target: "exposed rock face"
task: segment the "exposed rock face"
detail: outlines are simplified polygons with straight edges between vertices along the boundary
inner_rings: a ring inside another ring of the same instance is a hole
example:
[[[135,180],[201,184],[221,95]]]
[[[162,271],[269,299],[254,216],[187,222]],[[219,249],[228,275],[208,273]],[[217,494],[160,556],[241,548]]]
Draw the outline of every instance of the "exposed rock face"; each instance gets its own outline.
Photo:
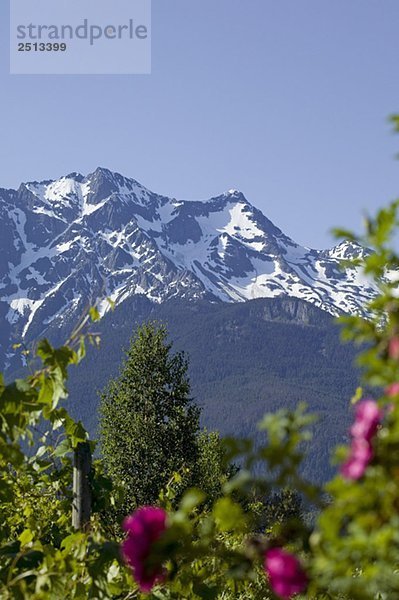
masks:
[[[151,192],[134,180],[101,168],[85,177],[75,172],[58,180],[22,184],[18,190],[0,190],[0,367],[10,366],[13,357],[11,348],[13,343],[34,340],[52,330],[71,330],[89,305],[108,296],[117,304],[136,295],[144,295],[153,302],[160,303],[175,297],[192,300],[206,298],[214,301],[239,302],[251,299],[284,296],[305,300],[334,315],[341,312],[362,313],[366,302],[377,292],[357,267],[340,268],[340,260],[355,257],[364,252],[360,246],[345,242],[330,250],[318,251],[300,246],[289,238],[237,191],[233,190],[204,202],[177,201]],[[287,319],[293,309],[306,322],[306,310],[299,306],[287,308]],[[101,314],[109,310],[109,304],[104,299],[98,304]]]

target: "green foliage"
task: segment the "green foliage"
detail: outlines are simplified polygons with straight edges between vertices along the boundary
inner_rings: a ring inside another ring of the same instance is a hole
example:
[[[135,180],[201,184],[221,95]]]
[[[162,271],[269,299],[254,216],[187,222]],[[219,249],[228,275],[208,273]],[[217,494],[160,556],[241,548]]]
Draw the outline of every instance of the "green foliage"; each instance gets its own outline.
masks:
[[[173,508],[175,497],[172,483],[165,497],[172,497],[169,506],[164,497],[164,505],[169,508],[169,528],[154,549],[153,558],[167,565],[169,576],[167,585],[155,589],[151,597],[169,599],[186,598],[190,599],[211,598],[227,600],[266,600],[274,598],[269,589],[263,566],[263,553],[273,540],[255,532],[253,525],[254,512],[237,501],[236,496],[251,496],[254,491],[265,493],[275,487],[275,478],[257,477],[244,467],[224,485],[224,495],[214,502],[211,510],[204,510],[204,496],[196,491],[190,491],[185,494],[175,512]],[[265,447],[255,448],[250,440],[229,442],[229,456],[241,457],[249,465],[259,461],[264,462],[269,471],[286,446],[287,423],[294,438],[291,448],[293,457],[300,455],[299,447],[303,439],[308,437],[309,419],[300,408],[293,414],[283,411],[273,419],[266,419],[261,428],[267,439],[273,438],[273,450],[265,453]],[[291,513],[281,520],[287,527],[281,527],[273,539],[281,543],[288,543],[295,549],[302,549],[311,531]],[[291,469],[284,469],[278,476],[280,481],[287,483],[292,479]],[[313,498],[315,489],[302,481],[302,488],[310,491]],[[289,504],[288,493],[283,491],[280,496]],[[277,495],[273,495],[277,506]]]
[[[122,490],[118,508],[120,519],[138,506],[157,502],[160,493],[175,472],[180,472],[183,476],[181,488],[199,484],[212,497],[221,493],[221,479],[226,476],[222,448],[218,435],[199,431],[199,410],[190,399],[190,387],[187,375],[188,362],[182,353],[172,354],[165,327],[149,322],[138,329],[129,349],[119,377],[109,383],[102,395],[101,406],[101,448],[106,470],[116,487]]]
[[[294,490],[286,488],[275,492],[270,495],[260,499],[250,507],[256,516],[257,527],[260,532],[271,532],[277,528],[288,524],[293,521],[303,521],[304,517],[304,512],[303,503],[300,495]]]
[[[354,599],[395,598],[399,593],[399,581],[397,567],[399,559],[398,526],[399,486],[397,474],[399,453],[399,408],[397,396],[388,397],[387,392],[389,386],[399,380],[398,360],[388,353],[389,341],[399,333],[398,271],[399,257],[391,246],[391,238],[399,223],[399,200],[379,211],[375,217],[366,219],[366,234],[361,237],[352,234],[354,239],[370,248],[372,252],[364,259],[364,270],[380,284],[380,295],[369,305],[373,318],[367,321],[354,317],[345,317],[344,339],[367,345],[367,349],[359,357],[359,363],[362,367],[364,383],[375,388],[375,394],[380,397],[379,402],[386,413],[384,425],[379,431],[374,446],[374,459],[361,480],[349,482],[338,476],[328,484],[327,491],[332,501],[320,516],[317,529],[310,539],[314,555],[313,570],[319,587],[324,588],[333,596],[343,593]],[[342,457],[346,452],[342,447],[337,454]]]
[[[193,483],[205,492],[208,503],[213,501],[222,495],[222,487],[239,469],[228,460],[228,454],[225,445],[218,432],[208,432],[202,429],[196,437],[197,453],[197,460],[194,468],[193,479]]]
[[[95,327],[101,334],[101,352],[89,348],[87,357],[78,369],[74,370],[70,377],[68,407],[75,418],[81,419],[93,436],[97,430],[98,399],[96,391],[104,388],[107,381],[118,376],[118,365],[123,359],[121,348],[129,346],[129,337],[133,329],[149,319],[157,319],[166,325],[175,350],[184,350],[190,358],[189,373],[192,395],[201,408],[201,424],[211,430],[217,429],[222,436],[253,437],[261,443],[261,436],[255,426],[266,412],[273,412],[282,406],[293,409],[303,399],[311,410],[320,416],[320,423],[313,429],[314,435],[304,463],[304,473],[319,482],[327,481],[333,472],[329,460],[332,449],[341,441],[349,426],[347,402],[361,378],[354,366],[356,351],[351,344],[341,345],[339,338],[339,328],[335,326],[333,318],[312,305],[303,301],[281,297],[272,299],[261,299],[236,304],[172,301],[156,306],[142,298],[127,300],[110,315],[106,315]]]
[[[18,380],[7,386],[0,380],[0,595],[2,599],[88,598],[105,599],[132,587],[128,572],[120,566],[117,546],[106,542],[94,515],[90,534],[74,533],[71,526],[72,482],[71,453],[78,443],[86,439],[86,433],[81,424],[73,421],[64,408],[58,408],[59,403],[67,394],[65,384],[68,366],[77,364],[84,355],[84,338],[80,333],[77,338],[71,340],[71,345],[55,349],[45,340],[38,345],[38,355],[43,362],[43,367],[25,380]],[[94,490],[98,483],[96,474],[93,482]],[[41,427],[47,427],[47,431],[40,433]]]

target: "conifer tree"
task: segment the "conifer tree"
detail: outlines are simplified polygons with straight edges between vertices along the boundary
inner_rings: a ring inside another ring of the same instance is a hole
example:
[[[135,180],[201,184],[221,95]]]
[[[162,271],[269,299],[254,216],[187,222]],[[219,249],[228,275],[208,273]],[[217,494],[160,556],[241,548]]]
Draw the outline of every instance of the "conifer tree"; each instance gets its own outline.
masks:
[[[126,359],[117,378],[111,381],[101,395],[101,410],[100,433],[101,447],[106,469],[114,484],[122,490],[122,499],[118,511],[127,514],[137,506],[156,502],[160,491],[164,488],[173,473],[187,469],[189,473],[196,473],[198,458],[199,410],[190,399],[190,386],[187,373],[188,363],[182,352],[172,354],[165,327],[152,323],[147,323],[139,328],[126,355]]]

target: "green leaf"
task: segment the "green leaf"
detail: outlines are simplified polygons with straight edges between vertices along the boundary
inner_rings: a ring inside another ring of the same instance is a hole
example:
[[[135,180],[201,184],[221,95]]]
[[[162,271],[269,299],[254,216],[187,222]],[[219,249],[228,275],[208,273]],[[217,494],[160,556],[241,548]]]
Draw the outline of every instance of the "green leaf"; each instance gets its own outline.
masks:
[[[83,335],[80,337],[79,348],[77,352],[77,363],[78,363],[85,357],[86,353],[85,337]]]
[[[357,241],[357,237],[356,236],[352,231],[340,228],[333,228],[331,231],[333,236],[336,238],[341,239],[341,238],[352,242]]]
[[[47,446],[43,445],[39,447],[36,453],[35,458],[37,459],[44,455],[45,454],[47,450]]]
[[[69,437],[72,448],[75,448],[79,443],[87,441],[88,436],[86,431],[81,422],[76,422],[68,416],[66,419],[64,424],[66,433]]]
[[[72,450],[71,444],[69,439],[65,438],[67,439],[62,440],[60,444],[56,447],[53,453],[54,456],[58,458],[64,457],[67,454]]]
[[[206,494],[200,490],[195,488],[192,488],[185,493],[180,503],[180,510],[186,513],[190,513],[191,512],[202,503],[203,503],[206,497]]]
[[[357,387],[355,394],[352,396],[351,401],[352,404],[355,404],[360,401],[363,395],[363,388],[361,387]]]
[[[229,497],[225,497],[218,500],[215,504],[213,509],[213,513],[216,525],[220,531],[224,532],[236,530],[241,530],[245,524],[245,519],[243,511],[240,505],[236,503]]]
[[[97,308],[93,306],[89,310],[89,314],[93,322],[99,321],[101,318],[100,314]]]
[[[33,533],[30,529],[25,529],[18,538],[21,543],[22,546],[24,546],[28,544],[32,541],[34,536]]]
[[[52,405],[54,390],[54,383],[52,379],[47,377],[43,373],[41,380],[41,385],[38,397],[38,402],[41,404]]]
[[[45,362],[53,357],[54,355],[55,350],[54,349],[48,341],[47,339],[44,339],[39,342],[37,349],[37,355]]]
[[[107,297],[107,301],[109,304],[112,311],[115,309],[115,302],[109,297]]]
[[[61,548],[67,553],[73,554],[74,549],[80,546],[83,546],[86,536],[83,532],[78,532],[69,535],[62,540],[61,544]]]

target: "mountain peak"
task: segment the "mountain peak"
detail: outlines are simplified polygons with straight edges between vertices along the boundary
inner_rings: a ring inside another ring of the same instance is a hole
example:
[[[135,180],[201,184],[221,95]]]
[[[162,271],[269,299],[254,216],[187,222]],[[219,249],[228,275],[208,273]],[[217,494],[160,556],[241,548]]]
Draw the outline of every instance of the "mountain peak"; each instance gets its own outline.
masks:
[[[346,241],[326,251],[311,250],[296,244],[249,202],[239,190],[232,189],[205,202],[177,200],[153,193],[137,182],[99,166],[94,172],[84,176],[75,172],[55,180],[23,184],[17,191],[3,189],[0,195],[0,241],[0,313],[3,325],[0,329],[0,339],[36,339],[52,328],[64,328],[68,332],[76,323],[87,306],[109,296],[117,305],[139,294],[158,304],[174,297],[189,299],[209,298],[219,302],[243,302],[250,299],[283,296],[300,298],[334,315],[344,312],[364,314],[366,303],[377,291],[356,265],[343,271],[339,261],[357,258],[364,249]],[[100,312],[105,312],[110,306],[100,302]]]
[[[136,180],[130,177],[127,177],[118,172],[114,171],[104,167],[97,167],[94,172],[87,174],[85,178],[86,181],[100,180],[105,181],[114,182],[115,184],[120,186],[128,184],[128,187],[132,185],[142,187]]]
[[[115,173],[108,169],[104,167],[103,167],[98,166],[93,172],[89,173],[86,177],[86,179],[94,179],[103,178],[112,180],[117,177],[123,177],[119,173]]]
[[[68,179],[72,179],[80,183],[83,181],[84,177],[81,173],[77,172],[72,172],[70,173],[63,178]]]
[[[328,250],[324,251],[324,254],[330,256],[328,257],[336,258],[340,260],[348,260],[362,258],[366,254],[370,252],[370,250],[361,246],[358,242],[349,240],[343,240],[332,248]]]

